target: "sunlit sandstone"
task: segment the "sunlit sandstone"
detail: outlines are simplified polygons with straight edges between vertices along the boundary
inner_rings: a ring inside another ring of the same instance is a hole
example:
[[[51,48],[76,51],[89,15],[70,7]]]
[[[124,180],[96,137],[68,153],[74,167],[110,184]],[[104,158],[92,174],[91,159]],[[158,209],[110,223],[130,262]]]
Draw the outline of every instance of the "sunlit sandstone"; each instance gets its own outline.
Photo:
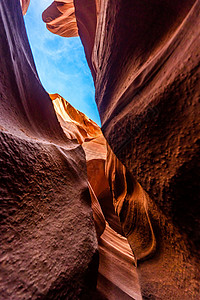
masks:
[[[76,138],[82,145],[86,155],[87,167],[87,172],[91,197],[91,206],[93,210],[93,216],[99,243],[99,252],[100,258],[98,274],[97,289],[106,299],[137,299],[141,299],[141,296],[136,269],[136,260],[120,225],[119,219],[114,208],[113,202],[120,200],[110,193],[109,183],[105,171],[105,162],[108,166],[109,161],[107,158],[107,148],[106,141],[96,123],[89,119],[82,113],[74,108],[64,99],[59,94],[50,95],[60,123],[63,128],[66,135],[70,132],[75,135],[70,138]],[[118,172],[125,169],[122,165]],[[115,163],[120,164],[115,157]],[[132,216],[128,215],[129,221]],[[112,159],[112,154],[108,156]],[[125,225],[123,229],[127,230]]]
[[[97,3],[93,0],[88,7],[84,0],[74,0],[75,12],[79,34],[82,40],[88,62],[94,79],[96,90],[96,100],[102,123],[102,131],[110,147],[113,158],[109,158],[107,172],[114,197],[117,211],[138,263],[141,290],[143,298],[166,299],[196,299],[199,294],[199,217],[197,168],[199,132],[199,52],[200,4],[198,0],[154,1],[122,1],[101,0]],[[115,163],[116,156],[122,163]]]
[[[0,5],[0,86],[1,108],[0,112],[1,132],[1,224],[1,267],[2,273],[0,289],[2,299],[74,298],[105,299],[141,299],[141,294],[144,299],[199,299],[199,234],[198,175],[197,171],[199,128],[198,100],[199,96],[199,21],[200,3],[194,0],[176,1],[131,1],[92,0],[56,1],[42,16],[54,33],[67,36],[77,36],[77,28],[83,43],[86,55],[96,85],[96,99],[102,122],[102,128],[106,141],[97,125],[75,109],[58,94],[51,96],[58,115],[54,112],[52,101],[41,85],[35,67],[26,35],[19,1],[1,0]],[[21,1],[23,15],[26,11],[29,1]],[[100,252],[100,263],[98,264],[98,248]]]

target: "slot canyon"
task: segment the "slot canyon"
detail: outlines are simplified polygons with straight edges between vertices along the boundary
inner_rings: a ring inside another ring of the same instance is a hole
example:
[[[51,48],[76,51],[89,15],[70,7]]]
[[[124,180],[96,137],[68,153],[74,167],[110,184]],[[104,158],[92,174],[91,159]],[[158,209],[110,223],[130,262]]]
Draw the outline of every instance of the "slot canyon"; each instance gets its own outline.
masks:
[[[95,99],[101,120],[101,128],[92,120],[73,106],[60,95],[47,93],[39,78],[24,24],[24,16],[29,8],[30,0],[0,0],[0,92],[1,186],[0,225],[1,231],[0,274],[0,300],[52,299],[125,300],[131,299],[180,300],[200,299],[200,213],[199,190],[199,116],[200,82],[199,78],[200,62],[200,0],[56,0],[41,13],[43,21],[50,32],[65,38],[80,37],[95,86]]]

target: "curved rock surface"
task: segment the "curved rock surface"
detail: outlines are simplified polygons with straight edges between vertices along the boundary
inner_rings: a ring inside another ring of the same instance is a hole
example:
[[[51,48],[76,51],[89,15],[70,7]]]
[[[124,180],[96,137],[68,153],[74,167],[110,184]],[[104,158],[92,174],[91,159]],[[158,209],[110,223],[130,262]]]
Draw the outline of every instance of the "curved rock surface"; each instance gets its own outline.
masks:
[[[50,96],[53,101],[54,108],[56,112],[59,121],[66,135],[69,139],[76,140],[82,145],[86,155],[86,160],[87,164],[95,165],[99,163],[99,160],[103,160],[105,163],[106,153],[106,147],[105,140],[102,135],[102,133],[98,125],[81,112],[77,110],[68,102],[58,94],[51,94]],[[91,203],[97,236],[100,237],[104,230],[106,225],[104,216],[99,203],[97,190],[93,183],[94,182],[99,182],[100,178],[104,182],[104,178],[100,177],[98,173],[90,173],[87,166],[88,181],[89,187],[92,203]],[[95,143],[96,140],[100,140],[100,143]],[[94,142],[96,151],[94,151],[93,146]]]
[[[113,201],[116,213],[119,217],[121,222],[123,231],[128,240],[132,250],[135,257],[135,265],[137,265],[137,261],[141,261],[154,254],[156,247],[156,242],[154,233],[149,215],[149,210],[148,203],[150,199],[146,192],[144,191],[140,185],[135,179],[131,173],[117,158],[112,151],[108,145],[108,152],[106,164],[106,173],[112,192],[113,197]]]
[[[129,230],[133,226],[133,241],[140,242],[142,246],[136,255],[138,260],[147,251],[146,261],[138,265],[142,294],[145,299],[153,298],[158,299],[174,298],[179,299],[197,298],[199,294],[200,271],[199,266],[199,227],[198,184],[197,165],[199,133],[199,116],[198,112],[199,86],[199,47],[200,43],[199,30],[200,2],[195,0],[179,1],[120,1],[102,0],[98,20],[94,45],[90,64],[96,72],[95,78],[96,94],[96,99],[102,123],[102,130],[112,150],[128,171],[121,170],[109,171],[115,175],[119,172],[120,178],[119,182],[125,182],[124,177],[127,172],[137,179],[150,197],[145,194],[146,200],[141,202],[138,196],[138,184],[129,184],[134,191],[119,190],[119,184],[115,183],[113,192],[127,200],[127,195],[135,193],[134,205],[130,221],[134,220],[133,224],[129,223]],[[147,226],[143,227],[143,223],[148,209],[149,220],[153,230],[156,242],[156,250],[152,247],[152,257],[148,261],[152,235],[145,235]],[[130,201],[128,206],[123,207],[124,225],[128,223],[127,218],[130,214]],[[82,1],[75,0],[75,10],[81,10]]]
[[[199,0],[151,1],[124,1],[100,0],[97,6],[95,0],[91,1],[88,7],[83,0],[74,0],[78,30],[84,46],[88,62],[95,81],[97,103],[102,123],[102,131],[111,148],[107,171],[115,200],[115,206],[121,220],[123,228],[139,263],[138,269],[143,299],[198,299],[200,278],[199,263],[200,227],[199,218],[197,166],[199,149],[199,73],[200,60],[199,55],[200,39],[199,35],[200,21],[200,4]]]
[[[97,286],[97,290],[106,299],[141,299],[141,296],[137,272],[135,267],[136,262],[127,240],[122,231],[119,220],[115,212],[112,193],[110,192],[109,183],[105,173],[105,163],[107,156],[107,151],[106,142],[99,127],[92,120],[88,119],[85,115],[74,108],[64,99],[59,94],[50,95],[52,99],[58,118],[66,134],[72,132],[82,145],[86,155],[87,165],[87,172],[92,202],[93,216],[99,243],[99,249],[100,259]],[[69,122],[73,124],[73,128],[69,126]],[[82,140],[80,137],[80,131],[82,134]]]
[[[108,180],[105,174],[105,164],[107,156],[107,148],[106,141],[98,125],[81,112],[76,109],[68,102],[58,94],[49,95],[53,101],[53,104],[59,121],[66,135],[71,139],[76,139],[82,146],[85,152],[87,165],[87,172],[91,195],[95,223],[98,236],[102,234],[105,228],[105,221],[104,216],[111,227],[117,232],[122,234],[122,231],[118,216],[116,215],[113,203],[113,199]]]
[[[43,21],[47,24],[47,29],[53,33],[66,37],[74,37],[80,35],[83,42],[84,47],[87,60],[91,70],[93,77],[95,77],[95,71],[92,64],[92,54],[94,43],[98,10],[99,12],[100,5],[99,1],[92,1],[82,0],[81,6],[77,5],[76,1],[70,0],[63,0],[59,1],[55,0],[42,14]],[[75,14],[75,7],[76,9],[76,17]]]
[[[95,292],[98,268],[98,246],[94,224],[92,217],[91,202],[88,186],[86,163],[84,151],[77,141],[68,138],[61,127],[56,116],[51,99],[42,86],[38,77],[26,34],[19,1],[3,0],[0,3],[0,108],[1,169],[1,182],[0,221],[1,241],[0,264],[1,273],[0,284],[0,299],[4,300],[37,299],[84,299],[88,297],[92,298]]]
[[[75,14],[75,10],[73,0],[61,0],[57,1],[53,1],[51,5],[43,12],[42,16],[43,20],[47,25],[46,24],[47,29],[53,33],[57,34],[64,37],[73,37],[78,36],[78,31]]]
[[[135,266],[135,260],[130,247],[125,237],[115,232],[107,223],[106,228],[99,241],[99,246],[100,258],[98,280],[97,285],[97,289],[104,295],[106,299],[113,300],[119,299],[128,300],[134,299],[137,300],[141,300],[140,285],[139,287],[138,277]]]

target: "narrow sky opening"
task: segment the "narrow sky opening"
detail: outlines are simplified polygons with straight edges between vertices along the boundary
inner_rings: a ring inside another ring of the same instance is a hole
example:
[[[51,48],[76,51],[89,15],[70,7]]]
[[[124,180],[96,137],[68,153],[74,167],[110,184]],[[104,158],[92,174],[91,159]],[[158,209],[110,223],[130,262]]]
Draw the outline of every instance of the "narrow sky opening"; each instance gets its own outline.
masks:
[[[100,120],[95,101],[95,91],[93,81],[85,56],[83,47],[79,37],[67,38],[61,37],[51,33],[47,30],[46,25],[42,20],[42,13],[54,0],[31,0],[27,13],[24,18],[27,32],[39,77],[44,87],[48,93],[58,93],[77,109],[84,113],[93,120],[100,126]]]

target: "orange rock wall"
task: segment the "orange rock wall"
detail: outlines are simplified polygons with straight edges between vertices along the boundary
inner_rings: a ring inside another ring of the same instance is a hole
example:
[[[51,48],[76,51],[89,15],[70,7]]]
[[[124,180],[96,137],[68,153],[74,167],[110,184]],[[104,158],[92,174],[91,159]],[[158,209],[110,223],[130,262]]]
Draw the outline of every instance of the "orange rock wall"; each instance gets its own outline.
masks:
[[[50,95],[60,123],[66,134],[73,133],[85,151],[87,164],[87,173],[91,198],[91,206],[93,210],[93,216],[98,239],[100,260],[99,264],[97,286],[97,291],[106,299],[132,299],[132,295],[136,299],[141,299],[141,295],[138,280],[138,275],[135,267],[137,263],[132,251],[124,234],[126,231],[125,225],[122,231],[118,215],[115,213],[116,203],[119,199],[115,197],[113,206],[113,196],[110,189],[108,180],[105,172],[105,168],[107,156],[107,148],[106,141],[99,128],[92,120],[88,119],[85,115],[74,108],[64,99],[59,94]],[[108,155],[111,157],[111,164],[114,160],[112,155]],[[115,185],[116,179],[111,176]],[[116,158],[118,165],[120,163]],[[110,170],[111,168],[106,168]]]

